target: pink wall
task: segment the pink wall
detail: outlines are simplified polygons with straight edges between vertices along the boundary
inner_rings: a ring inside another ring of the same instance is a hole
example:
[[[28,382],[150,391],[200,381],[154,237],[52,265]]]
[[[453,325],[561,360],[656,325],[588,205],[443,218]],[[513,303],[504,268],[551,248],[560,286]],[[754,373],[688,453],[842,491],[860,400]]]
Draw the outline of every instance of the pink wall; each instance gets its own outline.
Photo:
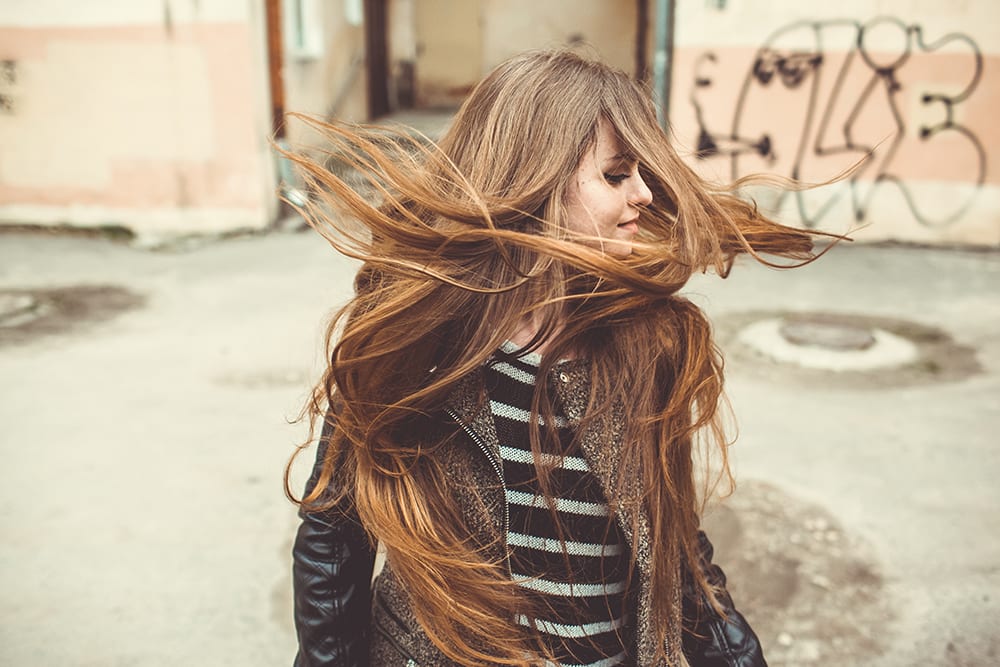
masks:
[[[172,25],[83,28],[0,28],[0,60],[14,61],[14,80],[0,80],[0,94],[10,101],[10,109],[0,117],[0,205],[105,207],[114,211],[187,209],[200,208],[242,211],[249,224],[258,223],[265,214],[266,141],[260,130],[262,102],[254,68],[255,40],[248,23],[192,23]]]
[[[765,168],[783,173],[792,167],[805,130],[808,157],[803,178],[825,180],[852,162],[852,158],[816,156],[811,147],[819,137],[824,114],[830,115],[821,143],[828,147],[845,144],[844,126],[874,74],[855,54],[848,66],[846,80],[835,96],[836,76],[849,54],[824,53],[823,69],[815,94],[815,109],[808,108],[813,95],[812,78],[793,88],[773,78],[767,86],[755,79],[750,79],[741,115],[735,108],[757,53],[757,49],[710,49],[717,60],[697,62],[708,49],[688,48],[675,52],[671,118],[681,142],[695,149],[699,126],[691,94],[702,108],[704,125],[723,142],[736,127],[738,136],[754,139],[770,135],[777,161],[741,158],[739,172]],[[875,145],[883,142],[878,152],[888,149],[896,135],[902,138],[897,154],[891,161],[891,171],[906,179],[976,180],[977,155],[972,138],[960,131],[944,131],[926,140],[920,139],[920,127],[946,121],[948,109],[941,103],[922,104],[923,93],[955,94],[973,82],[974,62],[970,54],[941,54],[913,54],[896,77],[901,89],[893,95],[902,126],[897,125],[883,79],[878,81],[855,119],[851,134],[854,145]],[[953,121],[970,132],[982,147],[1000,148],[1000,123],[996,122],[1000,99],[1000,86],[993,85],[993,74],[1000,71],[1000,55],[984,55],[982,79],[966,100],[953,106]],[[986,162],[986,182],[1000,184],[1000,170]],[[694,86],[695,76],[708,82],[708,86]],[[857,149],[850,154],[860,159],[864,152]]]
[[[674,51],[670,118],[681,148],[692,152],[689,162],[705,175],[727,181],[755,172],[775,173],[813,183],[827,182],[860,161],[864,161],[850,177],[830,187],[802,195],[794,214],[806,210],[806,224],[844,231],[853,224],[869,225],[861,237],[1000,245],[1000,123],[996,122],[1000,99],[1000,54],[987,52],[969,37],[939,37],[936,43],[889,21],[879,28],[898,31],[898,49],[858,48],[855,25],[845,21],[814,31],[814,24],[793,25],[756,48],[723,45],[685,46]],[[696,158],[699,142],[716,147],[715,153]]]

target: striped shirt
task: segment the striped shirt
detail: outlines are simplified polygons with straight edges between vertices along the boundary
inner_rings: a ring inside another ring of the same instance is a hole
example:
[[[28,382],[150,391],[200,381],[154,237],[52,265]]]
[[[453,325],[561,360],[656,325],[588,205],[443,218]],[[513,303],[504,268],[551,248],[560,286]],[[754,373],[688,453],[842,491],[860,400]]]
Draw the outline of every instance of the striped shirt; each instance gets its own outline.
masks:
[[[578,449],[573,449],[573,433],[565,418],[557,413],[551,426],[539,415],[541,429],[555,428],[560,451],[542,451],[543,463],[550,466],[551,504],[555,509],[556,523],[540,483],[529,441],[530,408],[541,357],[537,353],[513,357],[519,348],[508,342],[486,368],[485,379],[500,445],[510,522],[507,538],[512,574],[526,592],[540,602],[538,618],[519,617],[517,622],[536,629],[562,666],[609,667],[628,663],[623,635],[630,620],[626,612],[629,551],[597,481]]]

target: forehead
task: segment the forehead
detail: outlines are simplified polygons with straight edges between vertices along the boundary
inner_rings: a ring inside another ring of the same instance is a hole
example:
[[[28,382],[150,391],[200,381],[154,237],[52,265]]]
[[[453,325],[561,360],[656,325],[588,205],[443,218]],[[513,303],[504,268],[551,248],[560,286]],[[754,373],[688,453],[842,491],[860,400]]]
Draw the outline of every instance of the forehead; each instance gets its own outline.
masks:
[[[618,160],[629,160],[634,158],[623,144],[617,131],[607,120],[601,120],[596,127],[595,140],[592,149],[595,159],[599,162]]]

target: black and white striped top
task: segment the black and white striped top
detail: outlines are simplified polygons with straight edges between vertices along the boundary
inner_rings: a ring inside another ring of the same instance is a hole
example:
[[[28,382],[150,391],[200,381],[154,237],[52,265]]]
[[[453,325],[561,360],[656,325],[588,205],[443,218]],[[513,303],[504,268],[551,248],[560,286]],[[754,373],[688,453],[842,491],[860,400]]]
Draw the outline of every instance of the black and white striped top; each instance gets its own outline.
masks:
[[[518,348],[509,341],[486,368],[485,379],[500,444],[510,521],[507,542],[511,557],[512,574],[529,595],[536,595],[544,612],[537,618],[519,617],[518,622],[537,629],[562,666],[610,667],[628,662],[623,636],[630,619],[626,609],[629,554],[618,524],[609,514],[608,505],[597,480],[578,450],[572,450],[572,431],[565,419],[557,414],[554,424],[562,447],[560,452],[542,452],[557,464],[550,475],[558,525],[554,525],[553,516],[539,483],[529,440],[530,409],[541,355],[530,354],[515,358]]]

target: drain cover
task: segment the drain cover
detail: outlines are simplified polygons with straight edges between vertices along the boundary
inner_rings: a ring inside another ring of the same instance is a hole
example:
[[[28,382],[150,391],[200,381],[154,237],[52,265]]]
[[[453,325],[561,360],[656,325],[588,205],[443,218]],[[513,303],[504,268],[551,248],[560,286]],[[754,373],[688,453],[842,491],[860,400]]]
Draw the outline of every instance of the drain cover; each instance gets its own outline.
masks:
[[[781,335],[790,343],[801,346],[810,346],[839,351],[856,351],[865,350],[876,344],[876,339],[871,329],[847,324],[827,321],[792,320],[783,322],[780,328]]]
[[[741,341],[773,360],[811,368],[832,371],[860,371],[896,367],[914,362],[919,356],[917,346],[906,339],[881,329],[862,330],[855,327],[840,327],[829,324],[805,323],[790,323],[780,317],[755,322],[738,334]]]
[[[982,371],[975,349],[955,342],[943,329],[913,321],[872,315],[815,311],[746,311],[717,316],[715,320],[717,340],[732,368],[773,381],[782,380],[866,389],[960,380]]]

